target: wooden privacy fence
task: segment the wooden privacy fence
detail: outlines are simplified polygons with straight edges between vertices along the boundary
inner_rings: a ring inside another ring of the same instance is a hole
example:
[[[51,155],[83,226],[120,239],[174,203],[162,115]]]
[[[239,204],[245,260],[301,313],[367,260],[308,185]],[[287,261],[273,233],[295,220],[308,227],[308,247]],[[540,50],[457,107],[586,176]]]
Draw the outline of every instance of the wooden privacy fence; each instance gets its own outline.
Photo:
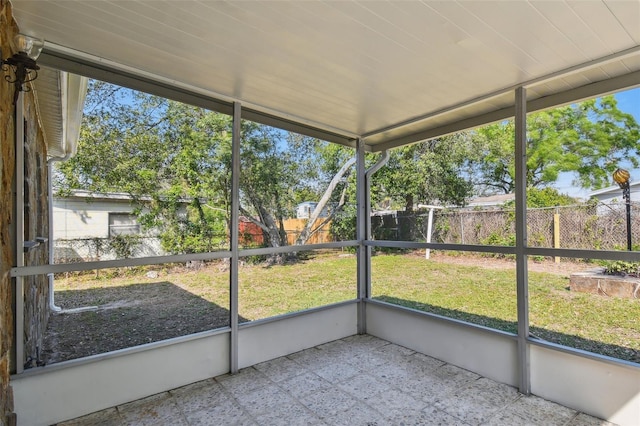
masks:
[[[241,218],[239,226],[240,241],[242,245],[262,245],[264,241],[263,233],[259,226],[249,221],[245,218]],[[299,219],[293,218],[283,220],[284,227],[287,237],[287,241],[289,245],[294,245],[297,239],[307,223],[308,219]],[[306,242],[306,244],[317,244],[335,241],[330,233],[331,221],[323,223],[324,219],[320,218],[316,222],[313,230],[322,225]]]
[[[330,233],[331,221],[324,223],[324,218],[319,218],[314,225],[312,231],[319,227],[322,223],[322,226],[307,240],[306,244],[319,244],[333,241],[333,238]],[[284,220],[284,226],[287,237],[288,245],[294,245],[297,239],[302,231],[308,220],[309,219],[301,219],[293,218]]]

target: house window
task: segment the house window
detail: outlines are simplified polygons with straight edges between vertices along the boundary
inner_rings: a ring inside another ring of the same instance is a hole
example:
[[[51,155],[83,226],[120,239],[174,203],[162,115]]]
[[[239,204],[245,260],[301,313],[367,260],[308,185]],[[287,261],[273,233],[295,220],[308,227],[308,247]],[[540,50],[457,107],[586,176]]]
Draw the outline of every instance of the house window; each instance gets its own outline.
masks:
[[[109,213],[109,237],[113,237],[119,235],[123,235],[140,234],[140,226],[137,222],[136,215],[128,213]]]

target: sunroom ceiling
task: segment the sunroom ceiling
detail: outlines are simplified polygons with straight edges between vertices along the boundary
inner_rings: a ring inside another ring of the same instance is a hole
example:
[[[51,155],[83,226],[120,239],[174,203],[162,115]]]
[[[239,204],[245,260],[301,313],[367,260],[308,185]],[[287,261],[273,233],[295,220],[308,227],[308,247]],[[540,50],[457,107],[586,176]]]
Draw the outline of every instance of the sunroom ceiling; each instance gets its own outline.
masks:
[[[513,88],[525,84],[531,108],[540,108],[640,84],[640,1],[533,1],[493,2],[465,1],[355,2],[295,1],[261,2],[251,1],[52,1],[12,0],[14,15],[22,32],[45,39],[49,52],[59,52],[130,71],[142,70],[145,75],[227,102],[239,101],[253,110],[351,138],[361,136],[373,151],[496,120],[512,114]]]

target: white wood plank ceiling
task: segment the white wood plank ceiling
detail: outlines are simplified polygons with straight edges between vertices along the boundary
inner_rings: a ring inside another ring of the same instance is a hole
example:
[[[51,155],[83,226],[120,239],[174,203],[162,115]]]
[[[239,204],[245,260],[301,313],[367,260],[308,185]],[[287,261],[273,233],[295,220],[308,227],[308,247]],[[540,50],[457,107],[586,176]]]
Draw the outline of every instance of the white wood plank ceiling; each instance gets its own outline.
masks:
[[[346,1],[340,2],[318,1],[54,1],[12,0],[15,18],[22,32],[45,39],[50,50],[63,50],[86,58],[99,59],[174,81],[224,101],[237,100],[254,109],[350,137],[359,136],[374,150],[411,142],[459,128],[501,118],[513,102],[512,88],[525,84],[528,89],[528,99],[546,108],[546,99],[559,92],[567,92],[562,102],[573,101],[588,92],[576,88],[613,80],[612,90],[640,84],[640,1]]]

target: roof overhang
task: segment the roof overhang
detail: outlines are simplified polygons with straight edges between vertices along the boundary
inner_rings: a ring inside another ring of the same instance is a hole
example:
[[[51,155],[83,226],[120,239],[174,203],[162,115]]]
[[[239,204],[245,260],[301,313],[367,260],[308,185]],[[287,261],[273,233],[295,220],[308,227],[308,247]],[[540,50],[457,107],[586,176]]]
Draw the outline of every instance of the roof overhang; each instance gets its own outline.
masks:
[[[87,86],[87,78],[50,68],[43,68],[39,71],[38,78],[31,83],[31,87],[34,92],[38,111],[38,115],[47,147],[48,158],[65,159],[75,154],[79,135]]]
[[[363,138],[367,149],[377,151],[508,118],[514,114],[514,88],[526,87],[529,112],[625,89],[640,86],[640,1],[430,2],[261,2],[157,1],[92,2],[13,0],[15,18],[22,32],[46,39],[45,51],[39,63],[65,71],[103,79],[230,113],[232,102],[241,102],[245,118],[353,146],[355,138]]]

